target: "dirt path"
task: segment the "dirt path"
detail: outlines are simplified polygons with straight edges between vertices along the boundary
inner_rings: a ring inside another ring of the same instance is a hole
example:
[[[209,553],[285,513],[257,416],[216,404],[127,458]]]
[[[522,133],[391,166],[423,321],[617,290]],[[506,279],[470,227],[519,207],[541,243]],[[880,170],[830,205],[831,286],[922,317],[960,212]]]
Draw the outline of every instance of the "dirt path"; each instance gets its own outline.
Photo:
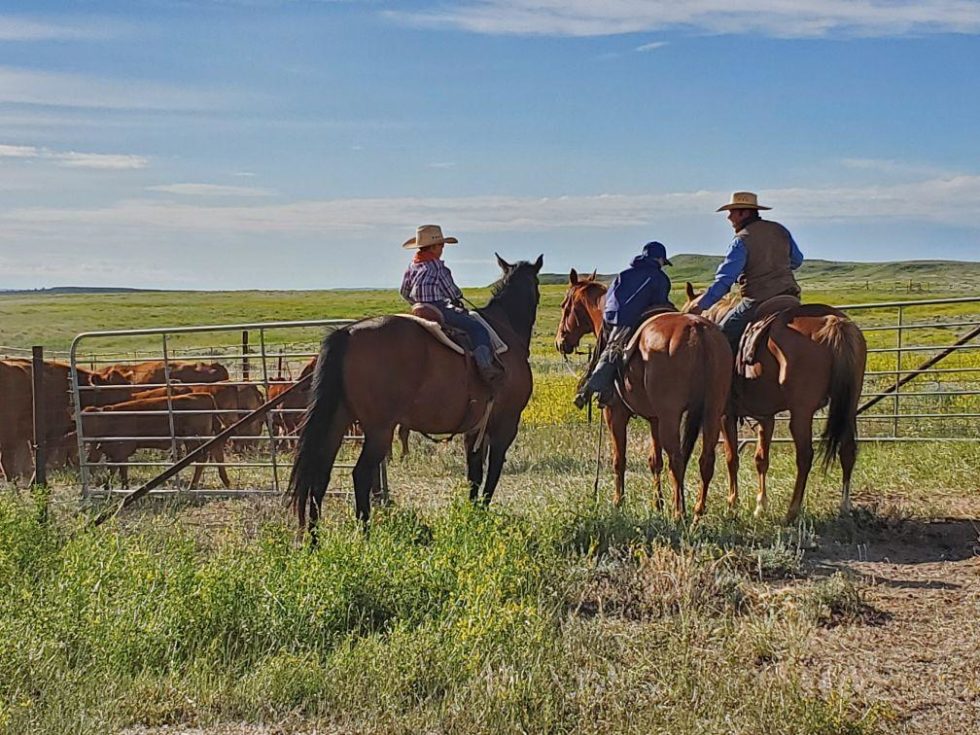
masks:
[[[844,625],[820,631],[813,641],[811,666],[817,686],[827,692],[833,683],[849,682],[856,696],[866,703],[882,703],[894,714],[893,733],[980,733],[980,521],[971,518],[927,521],[904,521],[876,531],[864,544],[824,542],[809,560],[815,572],[843,570],[859,576],[866,586],[866,602],[879,612],[869,625]]]

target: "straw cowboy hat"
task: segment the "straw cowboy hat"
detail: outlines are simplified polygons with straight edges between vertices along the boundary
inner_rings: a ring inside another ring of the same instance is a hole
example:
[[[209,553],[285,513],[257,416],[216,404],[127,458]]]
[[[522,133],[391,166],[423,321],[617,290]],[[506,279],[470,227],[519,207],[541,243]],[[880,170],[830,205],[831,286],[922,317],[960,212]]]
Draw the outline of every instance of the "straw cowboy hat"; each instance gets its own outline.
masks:
[[[416,236],[403,243],[402,247],[405,249],[417,249],[440,244],[455,244],[459,241],[454,237],[444,237],[440,226],[431,224],[419,226],[416,232]]]
[[[771,209],[771,207],[759,205],[756,194],[752,192],[742,191],[731,193],[731,201],[718,208],[715,212],[727,211],[735,209],[744,209],[767,210]]]

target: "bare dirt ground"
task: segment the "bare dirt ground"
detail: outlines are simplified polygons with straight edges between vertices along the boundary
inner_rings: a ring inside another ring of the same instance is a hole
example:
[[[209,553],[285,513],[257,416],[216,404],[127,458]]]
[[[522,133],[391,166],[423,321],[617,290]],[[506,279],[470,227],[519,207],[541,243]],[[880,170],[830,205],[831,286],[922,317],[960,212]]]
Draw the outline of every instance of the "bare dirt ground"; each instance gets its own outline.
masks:
[[[832,683],[848,682],[857,697],[869,704],[878,703],[893,717],[892,733],[980,733],[980,522],[973,513],[971,518],[896,521],[876,530],[859,543],[826,541],[808,557],[814,573],[841,571],[855,575],[864,585],[865,601],[874,609],[865,624],[849,624],[823,629],[812,640],[810,667],[817,687],[828,692]]]

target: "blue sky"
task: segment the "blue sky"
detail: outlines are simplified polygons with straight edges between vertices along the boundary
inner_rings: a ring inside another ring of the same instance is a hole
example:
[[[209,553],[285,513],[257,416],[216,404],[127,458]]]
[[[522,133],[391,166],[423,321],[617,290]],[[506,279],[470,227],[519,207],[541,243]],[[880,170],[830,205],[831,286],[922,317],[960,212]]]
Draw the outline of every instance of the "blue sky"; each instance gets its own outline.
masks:
[[[77,284],[219,289],[396,286],[408,256],[399,246],[419,224],[435,222],[462,241],[444,256],[461,285],[485,284],[496,276],[494,251],[511,260],[545,255],[545,271],[619,270],[648,239],[661,239],[671,252],[724,253],[732,231],[716,208],[736,189],[752,189],[793,232],[807,257],[850,260],[980,259],[980,0],[744,0],[736,5],[718,0],[493,0],[431,1],[314,0],[4,0],[0,14],[0,289]]]

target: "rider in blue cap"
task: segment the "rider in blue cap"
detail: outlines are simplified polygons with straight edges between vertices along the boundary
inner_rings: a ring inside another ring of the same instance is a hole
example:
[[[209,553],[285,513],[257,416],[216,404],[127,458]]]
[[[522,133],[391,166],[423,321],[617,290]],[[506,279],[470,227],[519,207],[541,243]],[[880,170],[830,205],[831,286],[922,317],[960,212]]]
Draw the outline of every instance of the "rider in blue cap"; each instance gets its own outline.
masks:
[[[607,292],[603,317],[603,339],[599,341],[602,351],[593,369],[582,385],[575,399],[575,404],[579,409],[585,406],[593,393],[598,394],[600,405],[607,405],[612,399],[613,384],[617,366],[623,355],[623,351],[633,332],[639,324],[644,313],[654,306],[673,306],[669,299],[671,281],[661,268],[665,265],[672,265],[663,243],[652,241],[644,245],[641,254],[633,258],[628,268],[619,274]]]

